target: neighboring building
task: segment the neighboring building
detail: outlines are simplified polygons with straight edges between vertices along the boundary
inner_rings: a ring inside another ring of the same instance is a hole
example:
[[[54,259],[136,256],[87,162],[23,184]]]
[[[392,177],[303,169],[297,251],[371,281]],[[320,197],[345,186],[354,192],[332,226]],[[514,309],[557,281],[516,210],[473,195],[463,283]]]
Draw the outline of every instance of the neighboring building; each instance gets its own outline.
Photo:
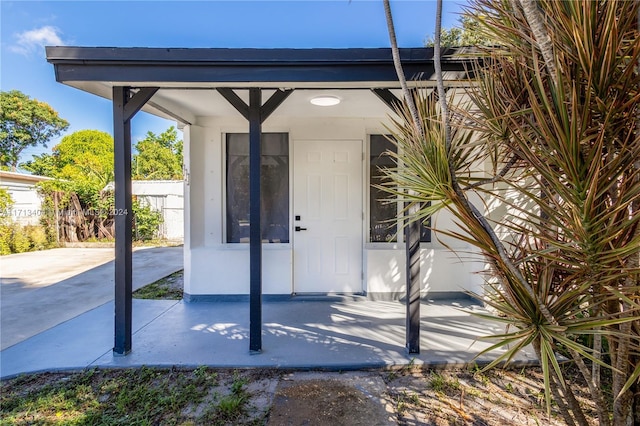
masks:
[[[153,209],[162,213],[163,222],[160,226],[158,237],[173,241],[182,241],[184,237],[184,182],[171,180],[151,180],[147,181],[137,180],[132,182],[132,194],[138,198],[142,202],[152,207]]]
[[[131,180],[132,195],[137,198],[140,202],[149,206],[154,210],[162,213],[163,221],[158,230],[158,237],[173,241],[183,241],[184,237],[184,181],[170,180]],[[115,185],[111,182],[103,190],[113,190]]]
[[[55,67],[57,81],[114,101],[116,152],[116,203],[118,182],[126,189],[130,138],[129,121],[139,109],[176,121],[184,134],[185,193],[184,234],[185,299],[192,300],[251,298],[251,350],[260,350],[260,304],[263,297],[288,297],[292,295],[361,294],[377,299],[397,299],[406,296],[406,249],[396,216],[401,206],[381,203],[371,184],[377,182],[385,159],[379,155],[390,146],[384,137],[400,93],[390,49],[182,49],[47,47],[47,58]],[[483,278],[474,272],[483,269],[483,263],[462,262],[446,246],[472,252],[472,247],[451,238],[432,239],[425,234],[419,250],[420,277],[411,286],[418,286],[423,297],[450,297],[468,290],[479,291]],[[406,75],[414,87],[434,86],[433,48],[400,49]],[[470,57],[450,55],[442,61],[449,87],[463,84]],[[130,283],[127,261],[116,258],[116,293],[125,295]],[[116,343],[115,353],[127,353],[127,341],[118,340],[120,319],[130,314],[116,307]],[[260,201],[260,233],[250,225],[250,198]],[[434,219],[439,227],[454,229],[453,218],[444,212]],[[252,168],[248,158],[261,149],[262,168]],[[120,237],[128,238],[123,220]],[[129,256],[122,246],[123,259]]]
[[[36,184],[40,182],[53,179],[48,177],[5,171],[0,171],[0,187],[6,188],[14,203],[10,215],[14,222],[24,225],[38,225],[42,216],[42,198],[38,192]]]

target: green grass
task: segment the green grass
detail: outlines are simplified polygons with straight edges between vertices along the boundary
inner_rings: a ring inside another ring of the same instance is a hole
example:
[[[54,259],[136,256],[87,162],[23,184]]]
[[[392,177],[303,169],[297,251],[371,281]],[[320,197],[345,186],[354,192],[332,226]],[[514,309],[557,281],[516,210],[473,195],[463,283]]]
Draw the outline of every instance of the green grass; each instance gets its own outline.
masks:
[[[247,403],[250,395],[246,390],[247,380],[235,374],[233,380],[230,386],[229,393],[219,397],[215,401],[203,415],[203,419],[206,424],[218,425],[235,424],[246,414],[248,408]]]
[[[183,297],[183,286],[181,285],[177,286],[173,284],[178,280],[182,282],[183,271],[181,270],[137,290],[133,294],[133,298],[144,299],[154,299],[177,300],[181,300]]]
[[[163,369],[143,367],[135,370],[90,370],[74,374],[51,373],[37,374],[2,382],[0,425],[48,425],[53,424],[76,425],[148,425],[221,424],[254,424],[257,420],[247,416],[250,395],[245,388],[246,380],[238,375],[226,372],[222,379],[216,371],[205,367],[192,370]],[[214,389],[224,396],[214,394]]]
[[[454,390],[456,391],[460,389],[460,383],[457,378],[448,376],[437,371],[432,371],[428,378],[428,382],[431,389],[436,392],[442,392]]]

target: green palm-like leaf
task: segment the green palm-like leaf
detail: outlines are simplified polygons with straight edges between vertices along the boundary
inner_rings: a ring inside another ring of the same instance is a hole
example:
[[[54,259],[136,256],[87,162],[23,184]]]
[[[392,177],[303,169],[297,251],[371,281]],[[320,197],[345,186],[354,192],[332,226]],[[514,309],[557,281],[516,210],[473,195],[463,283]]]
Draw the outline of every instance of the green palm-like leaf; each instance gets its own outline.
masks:
[[[551,37],[557,74],[549,75],[549,65],[542,60],[541,50],[517,1],[475,0],[469,9],[471,16],[481,17],[480,30],[496,44],[483,50],[473,73],[477,77],[466,95],[472,101],[452,105],[450,148],[445,142],[445,128],[435,94],[423,90],[414,98],[425,134],[418,133],[407,110],[402,109],[389,127],[397,143],[396,168],[387,171],[386,191],[420,208],[409,220],[422,220],[443,210],[452,216],[455,228],[435,229],[436,234],[464,241],[480,252],[489,265],[493,279],[482,297],[500,315],[493,317],[513,331],[489,337],[498,340],[482,353],[500,349],[505,350],[489,367],[512,360],[519,349],[533,343],[544,373],[547,405],[551,397],[551,388],[565,384],[556,354],[561,348],[580,367],[596,403],[601,424],[610,424],[609,408],[584,365],[585,361],[607,366],[614,374],[615,407],[613,423],[621,423],[629,391],[640,376],[640,282],[640,164],[640,139],[636,124],[640,101],[640,78],[637,66],[640,56],[640,40],[637,27],[638,2],[614,1],[566,1],[540,0],[535,4],[546,17],[544,24]],[[610,358],[600,358],[587,343],[596,334],[607,340]],[[574,422],[581,423],[585,413],[567,397],[566,404]],[[563,396],[573,392],[566,387]]]

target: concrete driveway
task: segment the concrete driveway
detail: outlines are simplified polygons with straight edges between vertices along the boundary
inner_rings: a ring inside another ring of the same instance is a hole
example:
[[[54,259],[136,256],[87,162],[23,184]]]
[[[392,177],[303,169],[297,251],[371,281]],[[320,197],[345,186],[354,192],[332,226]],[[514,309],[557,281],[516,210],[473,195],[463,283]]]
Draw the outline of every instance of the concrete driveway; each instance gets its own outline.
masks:
[[[114,299],[114,248],[61,248],[50,250],[18,254],[0,257],[0,351],[39,333],[110,301]],[[157,280],[183,268],[183,247],[137,248],[133,254],[133,286],[134,290]]]

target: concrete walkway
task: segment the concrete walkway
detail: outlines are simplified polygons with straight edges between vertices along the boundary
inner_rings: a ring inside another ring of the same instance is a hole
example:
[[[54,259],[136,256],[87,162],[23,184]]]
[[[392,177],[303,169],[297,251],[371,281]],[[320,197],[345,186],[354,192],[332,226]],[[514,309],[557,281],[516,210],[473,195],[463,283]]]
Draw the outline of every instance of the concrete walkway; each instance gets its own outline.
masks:
[[[92,367],[175,366],[256,367],[345,370],[407,365],[411,363],[437,366],[473,363],[475,355],[491,343],[484,341],[476,341],[478,337],[504,331],[500,324],[472,316],[473,312],[484,312],[483,308],[469,301],[442,301],[422,303],[421,355],[407,356],[404,349],[405,329],[405,307],[401,302],[359,301],[313,301],[292,299],[284,302],[269,302],[263,304],[263,353],[255,355],[249,354],[249,304],[239,302],[197,302],[133,300],[133,350],[128,356],[113,357],[113,302],[109,302],[0,352],[0,376],[5,378],[28,372],[77,369]],[[517,363],[531,364],[535,358],[531,350],[520,353]],[[478,358],[478,362],[486,362],[498,356],[498,350]]]
[[[24,253],[0,257],[0,350],[3,350],[108,302],[114,298],[114,248],[61,248],[52,250]],[[182,247],[137,248],[133,254],[133,288],[137,289],[181,269],[183,265]]]

